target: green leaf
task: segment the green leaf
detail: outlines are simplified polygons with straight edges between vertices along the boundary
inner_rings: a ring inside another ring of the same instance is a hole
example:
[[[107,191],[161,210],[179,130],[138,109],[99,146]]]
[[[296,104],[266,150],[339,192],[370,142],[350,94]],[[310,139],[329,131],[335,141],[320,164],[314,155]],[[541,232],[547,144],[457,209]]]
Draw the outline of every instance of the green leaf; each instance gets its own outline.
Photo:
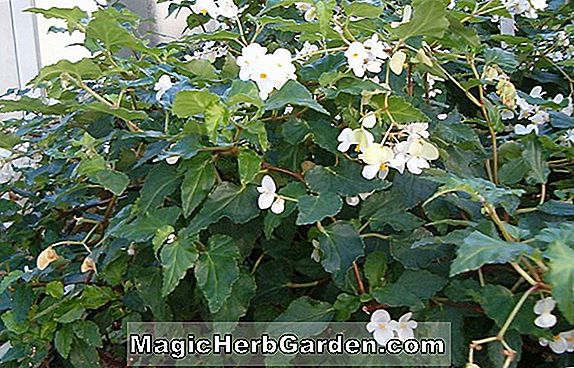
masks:
[[[574,250],[563,242],[559,240],[551,243],[546,252],[546,256],[550,261],[548,276],[548,280],[552,286],[552,295],[556,300],[560,310],[570,323],[574,323]]]
[[[191,222],[187,229],[190,234],[194,234],[225,217],[227,217],[235,223],[240,224],[245,223],[254,218],[259,214],[259,210],[257,206],[257,195],[254,187],[250,186],[242,188],[228,182],[223,182],[217,186],[215,190],[211,193],[201,209]]]
[[[183,212],[184,216],[188,217],[206,197],[213,187],[216,180],[216,171],[211,154],[207,153],[202,153],[193,158],[186,164],[187,170],[181,186],[181,193]]]
[[[70,352],[70,361],[75,368],[101,368],[100,359],[97,351],[95,348],[80,340],[75,339],[73,342],[71,351]]]
[[[337,310],[336,321],[347,321],[351,317],[352,313],[356,312],[361,306],[360,296],[342,293],[337,296],[337,300],[335,302],[333,306]]]
[[[87,320],[81,320],[83,321],[78,321],[73,324],[73,328],[74,332],[77,337],[85,342],[89,345],[95,347],[103,347],[101,335],[99,331],[99,327],[94,322]]]
[[[343,1],[343,8],[345,12],[348,16],[351,16],[363,18],[377,18],[383,13],[384,7],[371,1]]]
[[[314,191],[320,193],[331,192],[335,192],[343,196],[355,196],[362,193],[369,193],[373,191],[386,188],[389,184],[381,180],[374,180],[370,181],[363,178],[361,174],[362,166],[347,160],[343,160],[337,167],[333,168],[325,167],[317,165],[305,174],[305,179],[310,188]]]
[[[567,202],[563,202],[555,200],[548,200],[543,205],[538,207],[539,210],[547,214],[555,216],[561,216],[565,217],[574,216],[574,205]]]
[[[281,109],[288,105],[303,106],[328,115],[328,111],[323,108],[319,103],[317,103],[311,94],[303,85],[296,81],[290,80],[278,91],[271,96],[265,103],[266,110],[276,110]]]
[[[544,159],[542,155],[542,148],[540,144],[535,140],[531,140],[527,145],[522,155],[524,162],[528,164],[530,168],[530,172],[527,178],[527,180],[531,183],[539,184],[546,183],[550,170],[547,163]]]
[[[5,290],[22,276],[24,275],[24,272],[20,270],[14,270],[3,276],[1,281],[0,282],[0,295],[4,293]]]
[[[80,303],[84,308],[89,309],[96,309],[102,306],[111,301],[115,300],[117,297],[112,289],[108,287],[103,287],[92,285],[87,285],[84,289],[80,298]]]
[[[259,95],[258,87],[251,81],[233,80],[230,88],[226,92],[224,96],[225,102],[227,106],[231,107],[240,104],[250,104],[255,106],[259,108],[263,107],[264,104]]]
[[[396,283],[407,289],[418,297],[423,300],[427,300],[431,298],[447,284],[447,279],[425,270],[406,270],[399,278]]]
[[[467,237],[457,251],[457,256],[451,265],[450,276],[454,276],[461,273],[477,269],[486,264],[498,264],[507,263],[515,260],[522,254],[531,252],[532,248],[525,244],[509,242],[492,238],[478,231],[474,231]]]
[[[60,281],[50,281],[46,286],[46,293],[54,298],[58,299],[62,297],[64,294],[64,287],[62,282]]]
[[[217,313],[213,314],[212,319],[217,322],[214,322],[214,329],[221,333],[230,332],[232,331],[221,331],[218,327],[218,322],[236,322],[247,313],[251,300],[255,296],[256,288],[256,284],[252,276],[245,272],[241,272],[237,280],[233,285],[230,297],[226,299],[221,308]],[[224,324],[229,328],[230,324]]]
[[[411,292],[408,288],[404,287],[398,283],[394,283],[392,284],[386,285],[382,288],[374,289],[371,294],[377,302],[393,307],[407,306],[414,310],[419,310],[424,308],[424,305],[418,296]]]
[[[366,258],[365,263],[363,268],[365,276],[369,283],[369,288],[372,289],[380,287],[384,284],[385,280],[385,276],[387,269],[387,264],[388,260],[384,252],[377,251],[369,254]]]
[[[106,9],[107,10],[99,10],[93,13],[93,17],[86,29],[86,37],[89,38],[101,41],[105,49],[114,52],[124,48],[129,48],[134,50],[143,51],[147,50],[143,43],[119,23],[116,16],[119,12],[114,9],[110,10]]]
[[[75,62],[71,62],[67,60],[63,60],[51,65],[44,67],[33,81],[36,84],[42,81],[49,80],[59,77],[63,73],[69,74],[76,78],[85,79],[96,79],[100,77],[102,73],[101,69],[99,67],[92,59],[85,58]]]
[[[245,186],[250,183],[252,183],[260,171],[261,167],[262,159],[257,153],[249,149],[241,149],[238,157],[238,161],[240,180],[242,185]]]
[[[87,111],[91,111],[103,113],[110,115],[115,116],[125,121],[144,120],[148,118],[148,116],[145,112],[141,111],[130,110],[122,107],[113,107],[105,104],[101,102],[93,102],[89,104],[76,105],[78,109],[82,109]]]
[[[152,210],[128,224],[119,227],[111,232],[114,236],[121,237],[134,241],[140,242],[144,242],[149,240],[156,234],[157,230],[167,225],[173,225],[181,214],[181,210],[177,207],[167,207]]]
[[[46,18],[50,19],[51,18],[61,19],[65,20],[69,31],[71,33],[76,30],[81,30],[82,27],[81,22],[84,19],[88,18],[88,14],[77,6],[72,8],[61,8],[53,7],[48,9],[34,8],[28,9],[25,11],[32,13],[38,14],[42,14]]]
[[[346,223],[338,222],[325,228],[325,232],[319,237],[320,247],[322,254],[321,264],[326,271],[333,274],[344,275],[351,268],[354,261],[364,255],[364,245],[362,239],[352,225]]]
[[[195,275],[198,286],[207,300],[210,312],[217,313],[223,306],[225,301],[231,294],[232,288],[239,276],[238,261],[240,257],[240,253],[233,239],[224,235],[214,235],[209,239],[207,251],[201,253],[197,262],[195,269]]]
[[[506,50],[500,48],[494,47],[489,47],[484,50],[485,65],[498,65],[504,70],[508,72],[514,72],[518,68],[519,64],[518,60],[514,54]]]
[[[71,107],[58,103],[50,105],[45,104],[43,100],[39,98],[32,98],[27,96],[23,96],[16,100],[0,100],[0,112],[5,113],[23,111],[46,115],[61,115],[66,113]]]
[[[371,99],[370,104],[376,109],[384,109],[390,114],[395,122],[401,124],[417,122],[429,122],[430,120],[428,116],[408,102],[405,98],[397,96],[392,96],[388,98],[388,109],[385,108],[385,99],[383,95],[377,95]],[[386,113],[382,115],[384,122],[390,123],[390,119]]]
[[[67,311],[62,315],[56,318],[55,319],[56,322],[65,323],[69,323],[81,319],[85,311],[85,309],[80,305],[76,305]]]
[[[219,102],[219,97],[216,95],[206,90],[185,90],[178,93],[175,98],[172,108],[172,112],[181,118],[186,118],[192,116],[206,113],[211,107]]]
[[[440,0],[414,0],[412,4],[413,6],[413,12],[412,19],[407,23],[400,26],[393,31],[399,38],[404,39],[416,36],[425,36],[435,38],[442,38],[449,25],[447,18],[446,4]]]
[[[180,177],[174,167],[163,163],[162,164],[156,165],[150,172],[144,183],[139,201],[139,210],[141,214],[145,214],[151,209],[159,207],[167,197],[173,193],[179,186],[180,182]]]
[[[282,314],[277,317],[273,322],[286,322],[295,324],[298,322],[326,322],[331,321],[334,315],[334,309],[332,305],[328,303],[312,299],[306,296],[303,296],[293,301]],[[329,324],[309,324],[308,326],[296,328],[298,334],[301,333],[303,334],[298,336],[312,336],[322,331]],[[300,329],[302,328],[307,328],[306,333]]]
[[[125,190],[128,187],[130,180],[128,176],[122,172],[117,171],[113,170],[105,170],[95,173],[93,180],[117,196],[120,196]]]
[[[173,243],[164,245],[161,251],[161,260],[163,271],[163,276],[162,297],[168,296],[176,287],[179,283],[181,279],[185,277],[188,269],[193,267],[199,256],[194,244],[187,238],[182,237],[178,239]]]
[[[73,331],[71,325],[64,325],[55,333],[54,344],[56,349],[61,356],[66,359],[68,358],[72,346],[73,336],[74,336]]]
[[[325,218],[325,217],[334,216],[342,209],[342,200],[337,194],[330,192],[321,193],[317,196],[311,196],[309,195],[299,198],[298,206],[299,212],[297,219],[297,225],[303,225],[312,224]]]
[[[214,80],[218,79],[217,69],[207,60],[195,59],[190,61],[185,64],[185,68],[192,73],[197,76],[204,79],[209,80]]]

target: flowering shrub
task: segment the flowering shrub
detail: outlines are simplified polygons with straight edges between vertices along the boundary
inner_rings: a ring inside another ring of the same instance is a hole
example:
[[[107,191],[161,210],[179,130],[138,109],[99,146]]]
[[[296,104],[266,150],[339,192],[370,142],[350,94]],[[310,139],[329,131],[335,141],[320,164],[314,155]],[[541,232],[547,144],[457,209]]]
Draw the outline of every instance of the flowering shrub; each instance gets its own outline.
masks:
[[[3,119],[0,140],[1,363],[4,367],[41,366],[107,367],[124,365],[127,321],[361,321],[380,343],[394,336],[403,339],[416,335],[417,323],[427,321],[451,322],[454,366],[474,367],[524,366],[551,367],[572,365],[568,352],[574,351],[574,195],[572,179],[574,152],[572,2],[560,0],[490,0],[336,1],[332,0],[276,1],[187,0],[169,3],[171,14],[189,9],[188,30],[181,39],[152,47],[138,32],[138,17],[117,5],[88,14],[78,9],[34,9],[30,11],[66,21],[64,32],[82,32],[91,57],[75,62],[64,61],[45,67],[25,91],[13,91],[0,102],[0,112],[13,114]]]

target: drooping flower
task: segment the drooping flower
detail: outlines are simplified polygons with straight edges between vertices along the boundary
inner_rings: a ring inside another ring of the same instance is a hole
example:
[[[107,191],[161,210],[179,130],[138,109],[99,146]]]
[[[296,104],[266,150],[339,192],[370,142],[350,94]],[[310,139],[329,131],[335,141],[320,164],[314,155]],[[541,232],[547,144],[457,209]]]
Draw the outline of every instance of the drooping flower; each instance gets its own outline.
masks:
[[[302,2],[296,2],[295,5],[298,10],[304,13],[304,18],[307,22],[311,22],[316,19],[317,15],[316,7],[308,3]]]
[[[557,318],[551,313],[556,305],[556,301],[551,297],[546,297],[536,302],[534,309],[534,313],[538,315],[534,322],[537,327],[544,328],[550,328],[557,324]]]
[[[516,124],[514,127],[514,133],[518,135],[527,135],[533,132],[535,132],[538,136],[539,132],[538,125],[536,124],[530,124],[526,126],[521,124]]]
[[[89,256],[87,256],[83,261],[81,267],[81,272],[84,273],[91,271],[97,272],[96,265],[93,259]]]
[[[395,52],[391,58],[390,63],[390,68],[393,73],[397,75],[399,75],[402,73],[404,65],[406,61],[407,56],[404,52],[399,50]]]
[[[47,268],[52,262],[53,262],[60,258],[52,246],[49,246],[49,247],[43,250],[39,255],[36,261],[36,265],[38,269],[43,270]]]
[[[376,124],[377,123],[377,119],[375,113],[371,112],[370,112],[362,118],[361,122],[363,127],[369,129],[373,128]]]
[[[383,309],[379,309],[372,314],[370,322],[366,326],[367,331],[373,334],[374,339],[376,340],[379,345],[385,346],[388,341],[394,338],[394,327],[397,322],[392,320],[389,313]]]
[[[173,83],[169,75],[162,75],[154,86],[154,90],[156,91],[156,100],[160,102],[163,96],[168,90],[172,88],[174,84]]]
[[[374,193],[373,192],[370,192],[366,193],[360,193],[356,196],[354,196],[346,197],[345,200],[348,205],[353,207],[357,206],[360,202],[362,199],[363,201],[365,200],[370,196]]]
[[[275,183],[272,177],[266,174],[262,179],[261,186],[257,188],[257,189],[260,194],[258,201],[259,208],[263,210],[271,208],[271,211],[276,214],[280,214],[284,211],[285,207],[285,200],[276,193],[277,188]]]
[[[364,129],[357,129],[353,130],[349,128],[345,128],[339,135],[338,138],[339,144],[337,148],[340,152],[347,152],[352,145],[357,145],[357,151],[361,151],[365,147],[374,142],[374,138],[372,134]]]
[[[394,155],[391,148],[377,143],[372,143],[367,145],[359,156],[359,158],[367,165],[363,167],[362,175],[366,180],[371,180],[377,176],[382,179],[384,179],[388,173],[389,169],[389,162],[393,159]]]
[[[313,250],[311,255],[311,259],[318,263],[319,262],[321,261],[321,254],[320,243],[318,240],[314,239],[312,240]]]
[[[403,341],[414,338],[414,331],[418,324],[415,320],[411,320],[412,314],[413,313],[409,312],[400,317],[398,321],[393,323],[393,328],[396,332],[398,338]]]
[[[539,344],[544,347],[548,346],[555,354],[561,354],[565,353],[568,349],[568,343],[564,334],[560,332],[560,334],[554,336],[552,340],[548,340],[544,338],[540,338],[539,340]]]
[[[402,20],[399,22],[391,22],[391,24],[390,24],[392,28],[396,28],[403,24],[409,23],[412,17],[412,8],[410,5],[406,5],[403,10],[402,15]]]

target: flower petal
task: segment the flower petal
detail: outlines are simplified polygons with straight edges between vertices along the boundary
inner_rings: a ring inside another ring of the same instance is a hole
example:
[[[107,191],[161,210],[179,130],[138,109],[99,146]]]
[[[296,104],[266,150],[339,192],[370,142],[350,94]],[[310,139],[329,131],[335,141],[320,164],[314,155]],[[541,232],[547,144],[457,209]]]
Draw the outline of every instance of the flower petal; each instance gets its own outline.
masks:
[[[394,338],[394,334],[392,330],[388,328],[380,329],[376,329],[373,335],[374,339],[376,340],[378,344],[384,346],[387,342],[393,338]]]
[[[269,209],[272,205],[275,199],[275,195],[272,193],[263,193],[259,196],[258,201],[258,205],[260,209],[264,210]]]
[[[386,310],[382,309],[377,309],[371,316],[371,322],[384,323],[388,323],[391,319],[390,315]]]
[[[535,325],[541,328],[550,328],[557,324],[557,317],[549,313],[544,313],[539,316],[534,321]]]
[[[279,197],[277,197],[273,203],[271,207],[271,211],[276,214],[280,214],[284,212],[285,208],[285,201],[283,198]]]
[[[274,181],[272,177],[268,175],[265,175],[262,180],[261,185],[268,193],[275,193],[276,191],[276,186]]]

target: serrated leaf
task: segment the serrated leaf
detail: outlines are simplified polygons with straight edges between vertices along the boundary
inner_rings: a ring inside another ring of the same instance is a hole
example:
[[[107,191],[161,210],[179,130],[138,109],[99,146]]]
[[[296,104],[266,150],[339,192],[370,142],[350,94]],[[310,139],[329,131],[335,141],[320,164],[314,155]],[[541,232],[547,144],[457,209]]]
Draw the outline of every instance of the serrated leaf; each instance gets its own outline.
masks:
[[[281,109],[288,105],[303,106],[325,114],[329,114],[313,97],[311,94],[303,85],[296,81],[290,80],[278,91],[273,94],[265,103],[265,110],[276,110]]]
[[[6,289],[13,283],[19,279],[23,274],[24,276],[24,272],[20,270],[14,270],[3,276],[1,281],[0,282],[0,294],[3,294]]]
[[[548,276],[548,280],[552,286],[552,295],[557,302],[560,310],[570,323],[574,323],[574,250],[563,242],[559,240],[552,243],[546,252],[546,256],[550,261]]]
[[[42,81],[49,80],[59,77],[63,73],[69,74],[76,78],[85,79],[95,79],[101,76],[102,71],[96,63],[90,59],[85,58],[75,62],[71,62],[67,60],[63,60],[51,65],[45,66],[33,81],[36,84]]]
[[[363,269],[365,276],[369,283],[369,288],[372,289],[382,286],[385,280],[385,275],[387,268],[387,258],[384,252],[377,251],[369,254],[366,258],[365,263]]]
[[[259,210],[257,206],[257,196],[255,188],[252,186],[241,188],[229,182],[223,182],[217,186],[213,192],[211,193],[201,209],[193,219],[187,229],[190,234],[194,234],[225,217],[239,224],[245,223],[254,218],[259,214]]]
[[[149,241],[156,233],[157,229],[161,228],[167,225],[173,225],[181,214],[181,210],[177,207],[165,207],[150,211],[141,217],[136,219],[130,223],[117,228],[112,231],[113,235],[134,241],[141,242]]]
[[[337,194],[330,192],[325,192],[315,196],[309,195],[299,198],[298,205],[299,213],[297,219],[297,225],[303,225],[312,224],[325,218],[331,216],[335,216],[342,209],[342,200]]]
[[[253,181],[260,171],[261,167],[262,159],[257,153],[249,149],[242,149],[239,154],[238,159],[238,163],[240,180],[243,186],[245,186]]]
[[[426,122],[430,121],[429,117],[410,103],[405,98],[397,96],[392,96],[387,99],[388,107],[389,108],[385,109],[385,98],[383,95],[377,95],[371,99],[370,104],[377,109],[384,109],[392,116],[393,120],[397,123],[403,124],[417,122]],[[382,115],[384,121],[389,123],[390,119],[386,113]]]
[[[351,16],[363,18],[376,18],[380,16],[384,10],[384,6],[380,4],[375,3],[371,1],[344,1],[343,4],[343,8],[345,12],[348,16]]]
[[[457,250],[457,256],[452,263],[450,271],[450,276],[454,276],[461,273],[477,269],[486,264],[498,264],[507,263],[515,260],[522,254],[531,252],[532,248],[525,244],[510,242],[492,238],[478,231],[474,231],[470,235],[466,237],[463,243]]]
[[[103,347],[102,340],[100,333],[98,325],[91,321],[87,320],[81,320],[83,321],[78,321],[73,324],[73,328],[74,332],[77,337],[85,342],[89,345],[95,347]]]
[[[361,166],[344,159],[336,168],[325,167],[318,165],[305,174],[305,179],[310,188],[314,191],[319,193],[330,192],[335,192],[344,196],[355,196],[362,193],[369,193],[376,190],[383,189],[389,185],[386,181],[376,180],[370,181],[363,178],[361,174]]]
[[[40,14],[46,18],[50,19],[51,18],[62,19],[66,21],[67,27],[69,32],[71,33],[76,30],[80,29],[81,20],[87,18],[88,14],[77,6],[72,8],[60,8],[54,7],[47,9],[35,8],[27,9],[26,11],[31,13]]]
[[[198,286],[207,300],[210,312],[215,314],[223,307],[224,303],[231,293],[233,285],[237,281],[239,274],[238,261],[240,257],[240,253],[232,238],[222,235],[214,235],[209,240],[208,245],[208,249],[200,254],[195,269],[195,275]]]
[[[113,51],[117,51],[123,48],[128,48],[140,51],[145,51],[146,49],[141,40],[137,38],[119,23],[116,15],[120,13],[116,9],[110,10],[98,10],[92,14],[92,19],[86,28],[86,37],[89,38],[101,41],[104,47],[108,50]]]
[[[70,352],[70,361],[75,368],[101,368],[100,359],[96,349],[81,340],[74,339],[72,346],[72,350]]]
[[[163,272],[162,297],[166,297],[174,290],[181,280],[186,274],[188,269],[192,268],[195,264],[199,256],[195,247],[189,238],[179,238],[174,243],[164,245],[161,251],[160,256]]]
[[[206,113],[209,108],[219,102],[219,97],[216,95],[206,90],[185,90],[178,93],[175,98],[172,108],[172,112],[181,118],[183,118]]]
[[[188,166],[181,188],[181,193],[183,212],[184,216],[188,217],[206,197],[213,187],[216,180],[216,173],[211,154],[207,153],[200,154],[190,160]]]
[[[527,178],[528,181],[537,184],[541,184],[547,181],[550,170],[547,163],[542,155],[542,148],[540,144],[533,140],[531,140],[527,145],[522,155],[524,161],[530,168],[530,172]]]
[[[128,187],[130,180],[128,176],[122,172],[117,171],[113,170],[103,170],[96,173],[93,177],[94,182],[98,183],[111,192],[117,196],[120,196],[125,190]]]
[[[54,344],[56,349],[61,356],[66,359],[68,358],[72,346],[73,336],[74,336],[73,331],[71,325],[64,325],[55,333]]]
[[[231,85],[231,86],[226,92],[224,96],[225,102],[227,106],[232,106],[240,104],[250,104],[261,108],[264,104],[259,95],[259,92],[256,85],[252,81],[248,81],[234,80]]]
[[[334,309],[332,305],[326,302],[318,301],[305,296],[292,301],[285,311],[273,321],[277,323],[282,322],[294,323],[299,322],[327,322],[331,320],[334,314]],[[297,332],[302,333],[306,336],[310,336],[314,335],[322,330],[322,326],[326,326],[329,324],[311,324],[308,326],[302,326],[303,328],[308,329],[305,334],[300,328]]]
[[[144,214],[153,208],[159,207],[161,203],[179,187],[180,181],[180,177],[175,168],[169,165],[162,163],[163,164],[156,165],[150,172],[145,181],[141,191],[141,195],[139,201],[139,209],[140,213]]]
[[[227,333],[232,331],[221,331],[218,327],[218,322],[238,322],[241,317],[245,316],[249,307],[251,300],[255,295],[256,289],[256,285],[252,276],[247,273],[241,272],[237,280],[233,285],[230,297],[226,299],[220,310],[212,316],[213,320],[217,322],[214,323],[214,329],[221,333]],[[225,325],[229,330],[232,325],[226,323]]]
[[[322,255],[321,264],[326,271],[339,277],[345,274],[351,268],[354,261],[364,255],[364,245],[362,239],[352,225],[346,223],[338,222],[325,228],[325,232],[318,238]]]
[[[76,105],[78,109],[82,109],[88,111],[98,112],[103,113],[110,115],[115,116],[125,121],[144,120],[148,118],[148,116],[145,112],[141,111],[131,110],[121,107],[112,107],[100,102],[91,102],[93,103],[86,104]]]
[[[447,13],[446,8],[446,4],[440,0],[413,0],[413,12],[412,19],[407,23],[403,24],[394,30],[395,34],[402,39],[407,39],[416,36],[424,36],[436,38],[441,38],[449,27],[449,23],[446,17]]]

